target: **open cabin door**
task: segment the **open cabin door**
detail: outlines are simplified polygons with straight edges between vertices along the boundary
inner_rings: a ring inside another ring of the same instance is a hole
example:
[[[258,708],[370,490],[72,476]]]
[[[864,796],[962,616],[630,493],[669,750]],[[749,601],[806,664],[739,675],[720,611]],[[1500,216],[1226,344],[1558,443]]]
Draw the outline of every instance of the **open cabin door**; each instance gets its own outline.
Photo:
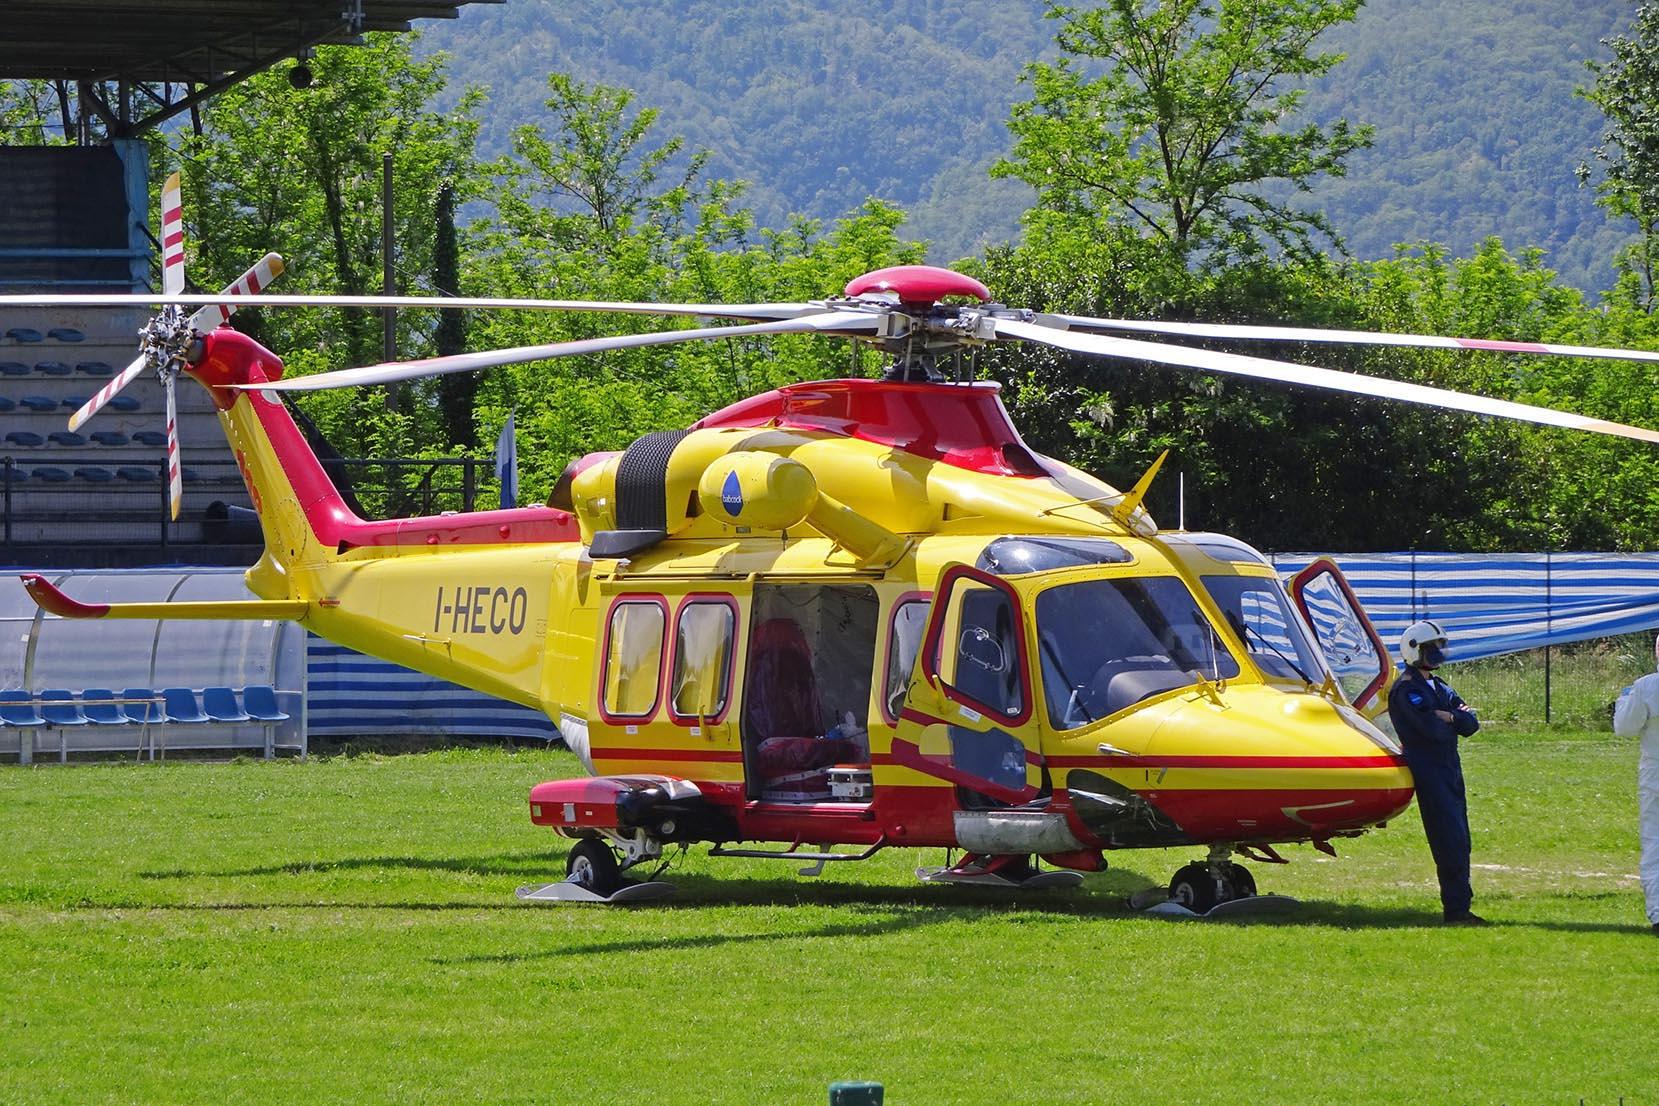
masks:
[[[1348,700],[1363,714],[1373,719],[1387,708],[1385,691],[1392,668],[1389,652],[1339,568],[1328,558],[1320,558],[1291,577],[1289,591]]]
[[[957,785],[965,806],[1019,805],[1039,798],[1044,786],[1038,729],[1034,718],[1027,628],[1017,593],[1006,582],[966,564],[956,564],[942,574],[893,740],[893,762]]]

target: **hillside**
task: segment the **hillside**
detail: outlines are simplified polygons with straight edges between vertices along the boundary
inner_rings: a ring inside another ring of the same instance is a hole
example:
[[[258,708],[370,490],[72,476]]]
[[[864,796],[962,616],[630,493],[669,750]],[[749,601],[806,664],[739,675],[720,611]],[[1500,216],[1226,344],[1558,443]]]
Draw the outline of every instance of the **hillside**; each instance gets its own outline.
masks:
[[[638,90],[640,103],[661,108],[660,134],[678,134],[711,151],[712,173],[751,181],[750,201],[763,225],[780,225],[791,211],[833,219],[873,194],[895,201],[911,212],[910,233],[931,240],[935,259],[948,260],[1014,234],[1030,193],[1020,184],[987,180],[984,169],[1005,149],[1008,105],[1027,94],[1017,80],[1024,63],[1051,52],[1052,26],[1035,0],[887,0],[836,9],[790,0],[759,8],[707,0],[644,0],[620,6],[593,0],[508,0],[504,5],[464,8],[462,18],[429,31],[426,46],[451,52],[456,79],[491,89],[483,142],[490,151],[504,150],[512,127],[538,118],[550,70]],[[1584,59],[1606,55],[1598,41],[1629,20],[1629,0],[1449,0],[1372,0],[1353,24],[1333,30],[1326,45],[1350,55],[1306,101],[1309,115],[1375,123],[1376,146],[1353,159],[1348,178],[1322,183],[1309,201],[1325,208],[1358,257],[1388,256],[1395,242],[1438,241],[1463,254],[1492,233],[1514,246],[1540,245],[1567,280],[1590,289],[1609,283],[1608,259],[1620,240],[1573,174],[1596,140],[1600,115],[1571,93],[1587,79]]]

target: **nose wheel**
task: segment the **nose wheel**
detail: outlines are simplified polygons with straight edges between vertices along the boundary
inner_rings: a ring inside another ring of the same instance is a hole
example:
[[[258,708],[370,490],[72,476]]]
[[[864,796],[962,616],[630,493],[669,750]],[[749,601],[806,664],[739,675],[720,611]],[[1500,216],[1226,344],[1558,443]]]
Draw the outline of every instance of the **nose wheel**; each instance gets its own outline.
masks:
[[[1220,904],[1257,895],[1256,883],[1249,870],[1230,860],[1194,862],[1181,868],[1171,880],[1168,891],[1169,899],[1196,914],[1204,914]]]

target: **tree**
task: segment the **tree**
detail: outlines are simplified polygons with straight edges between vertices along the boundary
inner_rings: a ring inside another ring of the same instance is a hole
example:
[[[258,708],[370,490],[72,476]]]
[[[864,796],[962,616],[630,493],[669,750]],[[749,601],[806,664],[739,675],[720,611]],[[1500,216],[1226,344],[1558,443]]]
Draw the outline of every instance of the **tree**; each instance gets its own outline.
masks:
[[[1602,110],[1608,126],[1594,152],[1604,174],[1598,186],[1599,200],[1611,215],[1634,220],[1639,240],[1621,254],[1619,265],[1625,280],[1635,282],[1635,295],[1645,310],[1652,312],[1656,305],[1655,265],[1659,262],[1659,4],[1645,2],[1638,7],[1629,34],[1604,40],[1615,56],[1610,63],[1587,63],[1596,78],[1593,87],[1579,92]],[[1587,181],[1593,173],[1588,163],[1579,165],[1580,181]]]
[[[1060,23],[1056,41],[1067,56],[1055,64],[1033,63],[1022,78],[1032,86],[1034,99],[1013,106],[1009,126],[1015,140],[1011,155],[995,163],[992,175],[1020,178],[1038,190],[1039,208],[1155,240],[1184,263],[1201,256],[1209,263],[1258,255],[1268,247],[1307,256],[1317,235],[1335,237],[1321,214],[1297,209],[1272,193],[1285,185],[1305,191],[1310,180],[1323,173],[1341,174],[1347,154],[1369,143],[1370,130],[1339,119],[1326,126],[1287,124],[1304,93],[1301,83],[1326,74],[1342,55],[1310,53],[1315,38],[1331,25],[1353,19],[1361,0],[1109,0],[1105,7],[1084,11],[1052,3],[1046,15]],[[1104,63],[1099,77],[1089,77],[1090,62]]]

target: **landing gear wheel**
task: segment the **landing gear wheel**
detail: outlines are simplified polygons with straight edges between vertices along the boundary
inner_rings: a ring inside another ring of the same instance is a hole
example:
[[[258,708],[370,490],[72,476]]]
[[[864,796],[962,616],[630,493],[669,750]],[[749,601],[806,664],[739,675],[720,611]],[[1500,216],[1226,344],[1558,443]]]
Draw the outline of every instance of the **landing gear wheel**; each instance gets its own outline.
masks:
[[[608,898],[620,889],[622,882],[619,864],[611,847],[603,841],[593,838],[582,838],[570,850],[567,857],[567,879],[595,895]]]
[[[1256,884],[1250,871],[1238,863],[1229,861],[1221,865],[1225,871],[1225,882],[1230,886],[1230,892],[1223,901],[1254,897],[1258,894]]]
[[[1169,899],[1196,914],[1205,914],[1220,901],[1220,882],[1206,862],[1195,862],[1182,867],[1173,877],[1169,886]]]

